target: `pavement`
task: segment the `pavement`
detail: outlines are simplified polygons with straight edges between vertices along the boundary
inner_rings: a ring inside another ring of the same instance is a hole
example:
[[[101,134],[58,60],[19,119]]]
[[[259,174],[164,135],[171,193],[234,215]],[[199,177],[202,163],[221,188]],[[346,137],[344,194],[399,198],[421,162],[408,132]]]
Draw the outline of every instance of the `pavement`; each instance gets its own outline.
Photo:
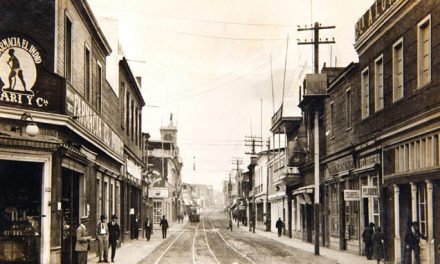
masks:
[[[167,238],[162,240],[162,234],[161,230],[155,229],[149,242],[144,237],[137,240],[130,240],[126,242],[122,243],[121,247],[117,248],[115,256],[115,263],[132,264],[136,264],[139,262],[152,252],[163,243],[168,240],[172,238],[174,234],[180,233],[186,226],[188,224],[188,220],[187,218],[180,224],[176,222],[170,224],[170,228],[168,229]],[[89,255],[87,263],[97,263],[99,259],[94,253],[89,253]],[[109,261],[111,261],[111,251],[110,247],[108,252],[109,256]]]
[[[374,260],[367,260],[365,256],[361,256],[345,251],[341,251],[324,247],[320,247],[320,256],[336,261],[340,264],[354,264],[352,263],[361,264],[369,264],[378,263]],[[307,252],[314,253],[314,244],[308,243],[298,239],[293,238],[289,238],[285,236],[279,237],[276,233],[259,230],[255,229],[255,234],[269,238],[286,245],[298,249],[302,250]],[[240,225],[240,229],[243,229],[249,231],[249,227]]]

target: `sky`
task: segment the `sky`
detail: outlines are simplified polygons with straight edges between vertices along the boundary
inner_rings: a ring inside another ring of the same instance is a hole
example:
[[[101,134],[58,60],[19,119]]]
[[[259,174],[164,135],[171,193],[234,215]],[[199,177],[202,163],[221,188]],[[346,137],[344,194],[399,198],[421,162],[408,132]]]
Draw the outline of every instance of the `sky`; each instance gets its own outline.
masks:
[[[265,143],[270,136],[271,117],[280,107],[284,93],[285,115],[300,115],[298,104],[299,89],[305,74],[313,71],[312,45],[297,45],[297,40],[311,40],[311,31],[297,31],[299,24],[302,28],[318,21],[324,26],[336,26],[335,29],[323,30],[319,33],[321,38],[335,39],[336,44],[320,46],[320,69],[323,64],[341,67],[358,60],[354,46],[354,25],[372,4],[374,0],[240,0],[88,0],[97,17],[109,17],[119,20],[119,38],[126,57],[135,75],[142,77],[142,92],[146,105],[143,109],[143,132],[147,132],[155,139],[160,139],[160,127],[168,125],[171,112],[178,129],[178,144],[183,162],[182,176],[183,182],[210,184],[220,190],[222,181],[228,178],[235,158],[243,158],[242,170],[246,170],[250,158],[244,153],[251,150],[245,144],[245,136],[262,136]]]

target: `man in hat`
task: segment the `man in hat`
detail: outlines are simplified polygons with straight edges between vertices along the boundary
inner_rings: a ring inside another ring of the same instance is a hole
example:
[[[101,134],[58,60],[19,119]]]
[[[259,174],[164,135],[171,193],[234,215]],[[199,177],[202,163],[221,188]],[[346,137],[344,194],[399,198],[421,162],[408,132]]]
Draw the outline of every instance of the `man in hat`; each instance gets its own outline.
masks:
[[[406,252],[406,260],[408,261],[411,259],[412,251],[414,251],[414,255],[415,261],[416,264],[420,264],[420,240],[421,238],[425,240],[428,239],[419,231],[419,227],[418,222],[412,222],[410,227],[407,231],[406,236],[405,234]]]
[[[167,230],[169,227],[169,225],[167,219],[166,220],[165,216],[164,214],[160,222],[160,225],[162,229],[162,233],[163,239],[166,239],[167,234]]]
[[[87,264],[87,256],[89,243],[92,239],[92,237],[88,235],[85,223],[87,220],[87,218],[81,218],[81,223],[76,230],[76,239],[75,250],[77,254],[77,256],[78,264]]]
[[[106,221],[106,217],[105,215],[101,215],[100,220],[101,220],[97,225],[96,230],[96,234],[99,242],[98,245],[98,258],[99,258],[98,262],[107,262],[108,264],[108,250],[109,246],[108,241],[108,234],[109,236],[108,226],[105,221]]]
[[[111,219],[112,221],[108,223],[109,238],[109,242],[111,249],[111,261],[114,262],[115,254],[116,250],[120,237],[120,228],[118,224],[116,223],[116,219],[118,219],[116,215],[112,215]]]
[[[145,228],[145,235],[148,242],[150,240],[153,227],[153,224],[149,218],[147,217],[145,221],[144,230]]]

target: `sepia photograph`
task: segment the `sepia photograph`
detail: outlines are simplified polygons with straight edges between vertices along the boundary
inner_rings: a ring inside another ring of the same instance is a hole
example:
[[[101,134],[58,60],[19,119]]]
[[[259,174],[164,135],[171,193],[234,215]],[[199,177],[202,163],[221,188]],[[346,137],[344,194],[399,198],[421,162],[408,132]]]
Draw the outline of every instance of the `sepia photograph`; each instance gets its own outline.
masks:
[[[0,0],[0,264],[85,264],[96,263],[153,264],[440,264],[440,96],[435,89],[440,89],[440,0],[69,0]]]

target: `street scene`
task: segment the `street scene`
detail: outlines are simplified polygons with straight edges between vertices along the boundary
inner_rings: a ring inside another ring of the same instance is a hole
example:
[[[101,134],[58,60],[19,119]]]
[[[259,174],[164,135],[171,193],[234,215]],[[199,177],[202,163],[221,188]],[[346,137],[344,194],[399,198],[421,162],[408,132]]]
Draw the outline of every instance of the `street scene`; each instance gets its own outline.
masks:
[[[241,263],[394,264],[440,264],[440,98],[436,89],[440,89],[440,0],[160,0],[1,0],[0,5],[0,264],[72,264],[105,263],[141,264],[178,263],[237,264]]]

